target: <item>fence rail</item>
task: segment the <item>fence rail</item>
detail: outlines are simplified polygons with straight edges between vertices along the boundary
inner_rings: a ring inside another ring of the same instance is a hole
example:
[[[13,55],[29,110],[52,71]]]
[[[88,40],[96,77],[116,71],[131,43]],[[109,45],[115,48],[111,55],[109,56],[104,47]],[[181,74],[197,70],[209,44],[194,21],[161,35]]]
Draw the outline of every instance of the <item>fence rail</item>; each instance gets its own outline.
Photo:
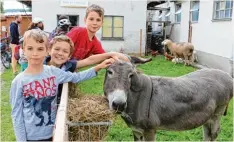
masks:
[[[54,130],[54,134],[53,141],[56,142],[61,142],[68,141],[68,133],[67,116],[67,111],[68,95],[68,83],[64,83],[66,84],[63,84],[63,87],[61,96],[61,100],[57,113],[55,126]]]

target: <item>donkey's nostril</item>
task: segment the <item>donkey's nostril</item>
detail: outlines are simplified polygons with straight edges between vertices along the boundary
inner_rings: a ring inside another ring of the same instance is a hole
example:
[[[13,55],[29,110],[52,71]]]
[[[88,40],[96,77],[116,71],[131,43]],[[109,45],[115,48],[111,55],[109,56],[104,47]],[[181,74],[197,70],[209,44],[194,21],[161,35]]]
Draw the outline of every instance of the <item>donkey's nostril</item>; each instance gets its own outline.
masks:
[[[112,105],[113,109],[119,111],[123,111],[124,110],[126,106],[126,102],[120,102],[116,103],[118,102],[113,102]]]
[[[112,105],[114,109],[118,107],[118,103],[117,105],[114,101],[112,104]]]

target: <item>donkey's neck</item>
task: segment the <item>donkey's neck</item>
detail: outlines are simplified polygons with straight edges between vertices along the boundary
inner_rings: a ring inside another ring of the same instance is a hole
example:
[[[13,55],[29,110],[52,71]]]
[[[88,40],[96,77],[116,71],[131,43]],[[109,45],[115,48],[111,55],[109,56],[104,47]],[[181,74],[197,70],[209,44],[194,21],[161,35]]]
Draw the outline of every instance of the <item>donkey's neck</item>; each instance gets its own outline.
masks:
[[[137,83],[139,83],[139,87],[138,85],[139,89],[140,87],[139,91],[131,90],[128,96],[127,107],[126,112],[134,121],[134,123],[143,123],[140,121],[146,120],[148,119],[149,105],[151,97],[152,91],[152,82],[150,78],[150,77],[147,76],[142,74],[138,74],[138,77],[139,79]]]

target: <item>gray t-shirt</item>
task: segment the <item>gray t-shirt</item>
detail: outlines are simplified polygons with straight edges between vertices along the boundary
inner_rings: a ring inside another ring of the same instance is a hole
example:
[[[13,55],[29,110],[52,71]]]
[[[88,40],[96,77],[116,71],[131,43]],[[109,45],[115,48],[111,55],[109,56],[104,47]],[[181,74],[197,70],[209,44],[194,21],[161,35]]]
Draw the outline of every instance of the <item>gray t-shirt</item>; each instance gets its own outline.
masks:
[[[12,113],[11,114],[15,133],[17,141],[36,140],[45,139],[52,137],[53,127],[55,122],[57,109],[56,102],[57,93],[59,84],[69,82],[77,83],[94,77],[97,75],[94,68],[89,69],[84,71],[75,73],[67,72],[52,66],[48,66],[44,65],[44,68],[42,72],[36,75],[32,75],[26,74],[22,72],[18,75],[15,78],[12,82],[10,93],[10,101],[12,109]]]

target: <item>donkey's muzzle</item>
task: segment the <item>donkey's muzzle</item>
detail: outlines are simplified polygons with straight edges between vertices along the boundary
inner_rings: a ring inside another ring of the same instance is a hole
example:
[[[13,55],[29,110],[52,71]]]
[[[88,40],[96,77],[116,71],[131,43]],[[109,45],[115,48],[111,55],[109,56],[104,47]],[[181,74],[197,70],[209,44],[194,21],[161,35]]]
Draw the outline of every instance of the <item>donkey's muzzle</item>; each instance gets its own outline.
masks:
[[[113,101],[112,106],[112,108],[118,112],[120,112],[124,111],[124,110],[126,107],[126,102],[117,102]]]

